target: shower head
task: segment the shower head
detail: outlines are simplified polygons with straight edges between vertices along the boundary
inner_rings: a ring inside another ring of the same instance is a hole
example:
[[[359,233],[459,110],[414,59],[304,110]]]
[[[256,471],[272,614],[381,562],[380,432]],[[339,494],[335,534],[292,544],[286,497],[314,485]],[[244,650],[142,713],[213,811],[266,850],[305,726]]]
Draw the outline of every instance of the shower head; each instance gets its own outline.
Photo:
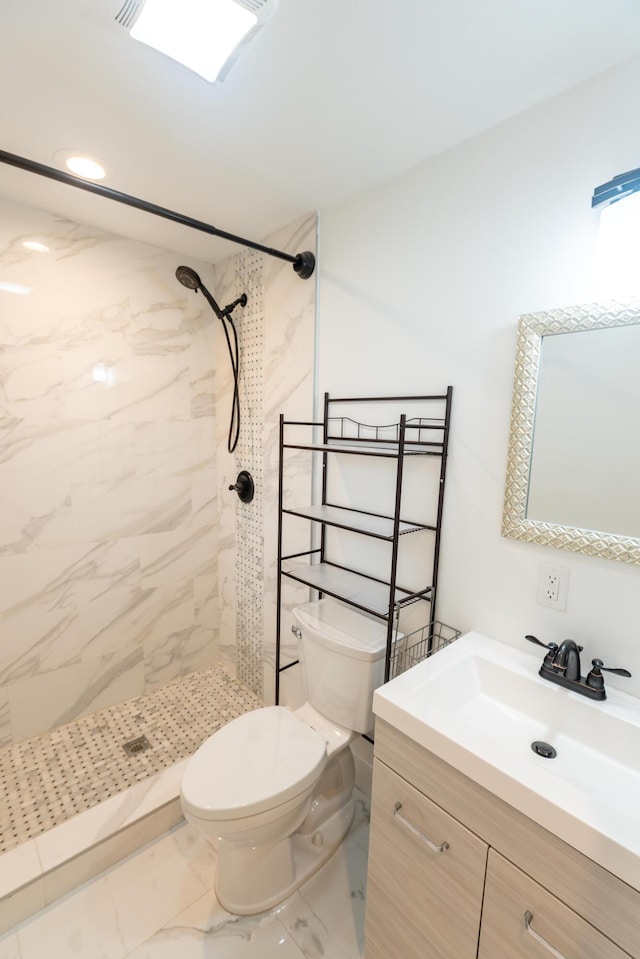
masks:
[[[221,320],[227,319],[231,322],[231,312],[239,305],[245,307],[247,303],[247,297],[244,293],[232,303],[225,307],[221,310],[216,301],[207,288],[205,287],[196,271],[190,267],[183,265],[177,267],[175,274],[178,281],[187,288],[196,292],[200,291],[209,303],[216,316]]]
[[[234,452],[238,442],[240,427],[240,406],[238,385],[239,379],[239,356],[238,335],[231,314],[238,305],[245,307],[248,301],[245,293],[221,310],[214,298],[202,282],[196,271],[186,265],[181,265],[176,268],[175,276],[182,285],[196,293],[200,291],[217,317],[221,321],[229,352],[234,380],[233,400],[228,442],[228,449],[230,453]],[[231,340],[228,327],[230,328],[233,338],[233,345]]]
[[[182,285],[191,290],[197,291],[199,288],[203,288],[201,280],[198,274],[191,268],[187,266],[181,265],[176,270],[175,274],[177,279]]]

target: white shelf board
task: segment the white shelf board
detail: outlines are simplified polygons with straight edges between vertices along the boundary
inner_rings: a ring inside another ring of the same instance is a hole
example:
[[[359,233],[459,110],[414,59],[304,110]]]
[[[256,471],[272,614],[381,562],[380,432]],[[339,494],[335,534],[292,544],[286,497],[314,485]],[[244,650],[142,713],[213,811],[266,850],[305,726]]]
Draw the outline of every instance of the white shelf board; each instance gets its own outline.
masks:
[[[325,505],[307,506],[297,509],[284,509],[285,513],[296,515],[315,521],[322,522],[342,528],[353,529],[363,533],[387,539],[391,541],[393,537],[393,519],[359,511],[355,511],[340,507]],[[425,527],[404,522],[400,522],[399,527],[399,535],[423,530]]]
[[[380,615],[388,616],[389,598],[389,586],[371,579],[364,575],[342,569],[326,562],[312,565],[291,564],[287,562],[283,566],[283,574],[296,579],[315,589],[351,602]],[[406,602],[411,594],[396,587],[395,594],[395,602],[399,604]]]

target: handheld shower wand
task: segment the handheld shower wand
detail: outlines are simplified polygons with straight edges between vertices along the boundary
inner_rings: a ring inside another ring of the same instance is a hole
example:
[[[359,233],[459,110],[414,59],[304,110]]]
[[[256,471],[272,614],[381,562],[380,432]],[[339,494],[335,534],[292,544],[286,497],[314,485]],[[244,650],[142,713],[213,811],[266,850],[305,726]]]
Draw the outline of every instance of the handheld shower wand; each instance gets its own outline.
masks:
[[[180,265],[176,270],[176,278],[183,286],[195,292],[201,291],[203,295],[222,324],[225,335],[233,373],[233,397],[228,439],[228,453],[234,453],[238,442],[240,426],[239,377],[239,350],[237,332],[231,314],[238,305],[245,307],[247,303],[247,297],[244,293],[230,304],[221,309],[214,298],[204,285],[196,271],[186,265]],[[233,334],[233,346],[230,338],[227,326],[227,321],[230,326]]]

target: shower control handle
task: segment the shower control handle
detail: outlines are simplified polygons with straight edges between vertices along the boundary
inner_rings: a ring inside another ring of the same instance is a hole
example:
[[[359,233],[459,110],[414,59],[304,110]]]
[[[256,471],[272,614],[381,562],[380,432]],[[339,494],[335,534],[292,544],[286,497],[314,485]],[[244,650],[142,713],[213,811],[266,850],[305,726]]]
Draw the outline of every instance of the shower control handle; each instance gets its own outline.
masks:
[[[254,496],[255,490],[254,482],[251,475],[248,471],[244,470],[239,472],[235,484],[229,485],[229,491],[236,491],[240,500],[245,503],[251,502]]]

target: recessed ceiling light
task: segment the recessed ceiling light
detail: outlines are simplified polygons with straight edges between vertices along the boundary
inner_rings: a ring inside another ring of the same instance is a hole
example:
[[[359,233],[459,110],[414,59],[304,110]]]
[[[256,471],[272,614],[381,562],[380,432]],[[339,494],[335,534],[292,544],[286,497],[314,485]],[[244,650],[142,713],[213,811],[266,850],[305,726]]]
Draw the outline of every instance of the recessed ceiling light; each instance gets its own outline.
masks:
[[[180,0],[179,4],[172,0],[138,0],[137,5],[139,11],[130,31],[132,37],[177,61],[211,82],[223,76],[235,58],[234,53],[241,44],[256,32],[276,6],[277,0]],[[132,21],[129,15],[123,16],[132,5],[126,2],[117,18],[125,26]]]
[[[27,295],[31,293],[31,289],[25,286],[7,281],[0,281],[0,290],[16,294]]]
[[[92,180],[101,180],[107,176],[107,169],[104,163],[94,155],[78,149],[60,149],[54,155],[54,160],[58,168],[64,169],[83,179]],[[108,170],[109,175],[113,175],[113,169]]]
[[[73,155],[68,157],[65,161],[67,168],[75,175],[84,179],[95,180],[100,180],[105,178],[106,174],[106,170],[101,164],[87,156],[77,155]]]
[[[22,246],[26,249],[32,252],[42,253],[46,253],[50,251],[50,248],[45,244],[39,241],[33,240],[26,240],[22,242]]]

